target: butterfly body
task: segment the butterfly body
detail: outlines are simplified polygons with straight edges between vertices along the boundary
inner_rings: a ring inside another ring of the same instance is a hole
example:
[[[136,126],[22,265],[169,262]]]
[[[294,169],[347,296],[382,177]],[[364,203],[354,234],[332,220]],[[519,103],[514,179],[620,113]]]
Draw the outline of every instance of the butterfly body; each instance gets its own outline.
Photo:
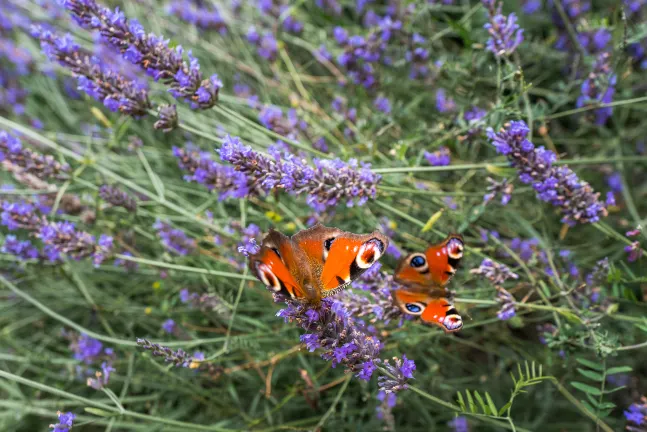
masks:
[[[269,288],[274,292],[283,294],[289,298],[318,305],[321,299],[335,294],[346,287],[381,257],[388,246],[388,238],[378,231],[368,234],[355,234],[317,224],[290,237],[272,229],[264,239],[258,253],[250,257],[249,265],[252,272]]]
[[[456,272],[463,256],[464,244],[462,237],[457,234],[451,234],[440,243],[431,245],[424,253],[413,253],[403,258],[399,263],[395,271],[394,280],[403,286],[403,287],[392,292],[394,301],[406,315],[419,316],[424,323],[440,326],[445,332],[454,332],[460,330],[463,324],[462,319],[447,297],[446,286]]]

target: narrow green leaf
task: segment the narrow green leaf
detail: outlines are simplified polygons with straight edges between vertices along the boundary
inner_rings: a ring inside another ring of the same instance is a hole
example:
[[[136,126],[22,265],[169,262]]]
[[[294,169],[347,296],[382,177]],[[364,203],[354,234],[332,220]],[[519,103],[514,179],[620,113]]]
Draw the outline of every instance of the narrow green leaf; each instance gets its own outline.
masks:
[[[509,401],[499,410],[498,414],[499,416],[503,416],[507,411],[512,404],[512,403],[513,402]]]
[[[612,409],[616,407],[616,406],[614,403],[610,402],[603,402],[598,405],[600,409]]]
[[[532,374],[532,378],[536,378],[537,375],[536,374],[535,362],[533,360],[531,368]]]
[[[592,369],[602,372],[604,372],[604,366],[582,358],[576,358],[576,361],[581,364]]]
[[[113,416],[120,415],[118,413],[110,412],[96,408],[90,407],[85,407],[84,410],[85,411],[92,414],[102,417],[115,417]]]
[[[594,414],[595,414],[597,410],[590,405],[587,401],[583,400],[581,400],[581,403],[585,406],[587,410]]]
[[[602,410],[598,411],[598,417],[602,418],[606,418],[610,414],[613,409],[604,409],[606,410]]]
[[[485,392],[485,397],[489,407],[492,415],[497,415],[498,411],[494,402],[493,401],[493,400],[488,392]]]
[[[575,382],[571,382],[571,385],[577,389],[595,396],[600,396],[602,393],[600,389],[591,386],[583,383],[577,382],[573,381]]]
[[[595,381],[602,382],[604,381],[604,377],[603,375],[596,372],[580,368],[576,368],[578,372],[585,377],[586,377]]]
[[[604,394],[610,394],[616,392],[625,388],[627,387],[625,386],[621,386],[613,389],[607,390],[604,391]]]
[[[466,390],[466,394],[470,410],[470,412],[475,413],[478,411],[473,399],[473,398],[469,390]]]
[[[627,373],[632,371],[633,370],[631,367],[627,366],[618,366],[620,367],[615,367],[608,369],[606,373],[607,375],[611,375],[621,373]]]
[[[485,402],[482,397],[477,390],[474,392],[474,396],[481,407],[483,413],[487,415],[489,415],[489,409],[486,405]]]
[[[598,409],[599,405],[599,401],[593,396],[587,393],[585,394],[588,399],[589,400],[592,407],[596,408],[596,410]]]
[[[526,360],[525,364],[525,368],[526,374],[527,379],[529,379],[531,376],[528,362]]]
[[[459,391],[457,394],[457,401],[462,411],[466,412],[467,411],[466,407],[465,402],[461,393]]]

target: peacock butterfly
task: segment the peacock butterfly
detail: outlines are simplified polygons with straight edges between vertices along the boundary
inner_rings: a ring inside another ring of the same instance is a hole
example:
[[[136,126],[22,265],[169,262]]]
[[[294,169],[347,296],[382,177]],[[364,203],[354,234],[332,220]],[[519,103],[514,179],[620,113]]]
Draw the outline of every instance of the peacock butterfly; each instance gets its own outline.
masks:
[[[253,274],[274,292],[283,294],[289,298],[317,305],[323,298],[331,296],[342,290],[380,259],[388,245],[388,238],[378,231],[368,234],[355,234],[338,229],[317,224],[290,237],[272,229],[263,240],[259,252],[249,257],[249,267]]]
[[[424,253],[412,253],[402,259],[397,265],[394,276],[394,280],[402,285],[402,289],[397,289],[392,292],[393,300],[406,315],[419,316],[424,323],[438,325],[446,332],[455,332],[462,328],[463,320],[447,297],[446,286],[456,272],[463,255],[464,245],[462,236],[455,234],[450,234],[440,243],[431,245]]]

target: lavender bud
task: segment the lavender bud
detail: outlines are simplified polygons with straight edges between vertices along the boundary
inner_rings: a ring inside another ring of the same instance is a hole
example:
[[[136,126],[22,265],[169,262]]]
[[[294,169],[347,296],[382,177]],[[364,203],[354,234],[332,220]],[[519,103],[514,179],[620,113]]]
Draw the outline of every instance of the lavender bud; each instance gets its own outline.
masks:
[[[479,267],[470,271],[470,273],[480,275],[489,280],[492,284],[497,285],[503,284],[507,279],[518,279],[519,276],[513,272],[506,266],[502,264],[494,262],[488,259],[484,259]]]
[[[60,179],[64,178],[64,173],[67,173],[70,169],[68,165],[59,163],[50,155],[42,155],[28,148],[23,148],[20,140],[4,130],[0,130],[0,162],[11,164],[13,168],[19,166],[20,170],[11,169],[16,173],[21,174],[28,174],[36,177],[41,180],[49,178],[56,178]]]
[[[127,194],[126,192],[119,189],[115,186],[105,184],[100,187],[99,192],[99,196],[105,201],[116,207],[122,207],[127,210],[131,212],[136,212],[137,208],[137,204],[134,198]]]
[[[516,14],[512,13],[507,17],[501,14],[501,4],[495,5],[495,1],[491,0],[483,0],[483,4],[487,7],[489,22],[484,25],[484,28],[488,30],[490,37],[487,42],[486,49],[492,52],[498,57],[507,56],[513,53],[523,40],[523,31],[517,23],[517,19]]]
[[[187,367],[191,364],[191,356],[181,349],[174,351],[171,348],[152,343],[146,339],[137,338],[137,344],[142,348],[146,350],[152,351],[152,355],[155,356],[163,357],[165,361],[171,363],[176,367],[180,366]]]
[[[171,105],[160,105],[158,113],[158,120],[154,124],[154,128],[163,132],[166,133],[170,132],[175,129],[178,125],[178,117],[175,103]]]

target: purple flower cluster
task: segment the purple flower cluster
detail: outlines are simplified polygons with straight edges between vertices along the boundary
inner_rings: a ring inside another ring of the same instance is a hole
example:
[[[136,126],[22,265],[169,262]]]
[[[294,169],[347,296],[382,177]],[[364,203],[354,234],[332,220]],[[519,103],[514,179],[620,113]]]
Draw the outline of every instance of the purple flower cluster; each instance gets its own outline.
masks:
[[[542,147],[536,148],[526,137],[529,131],[527,125],[522,121],[512,121],[497,134],[490,127],[487,132],[498,153],[505,155],[513,166],[518,170],[520,180],[524,183],[532,185],[540,199],[560,208],[563,215],[562,222],[572,226],[578,223],[593,223],[607,215],[607,210],[599,200],[599,193],[595,193],[589,184],[579,179],[576,174],[565,165],[557,167],[553,165],[557,157],[553,152]]]
[[[466,417],[464,416],[457,416],[456,418],[449,422],[448,421],[448,426],[450,426],[454,432],[469,432],[469,425]]]
[[[348,108],[345,100],[338,96],[337,96],[332,100],[331,106],[334,111],[342,115],[345,121],[354,125],[357,123],[357,112],[356,108]],[[349,127],[345,127],[344,131],[344,135],[349,138],[353,138],[355,134],[353,130]]]
[[[496,286],[497,293],[496,298],[500,305],[500,309],[497,313],[497,317],[501,320],[508,320],[512,318],[516,315],[515,300],[513,296],[506,290],[500,286]]]
[[[40,254],[38,249],[32,245],[32,243],[28,240],[21,241],[17,239],[15,235],[6,235],[4,243],[0,248],[0,252],[13,255],[17,257],[21,260],[37,259]]]
[[[99,31],[106,42],[118,49],[125,59],[140,66],[151,76],[156,80],[161,80],[171,87],[169,91],[175,98],[189,100],[193,109],[204,109],[215,105],[222,83],[216,74],[212,75],[209,79],[203,79],[198,61],[188,52],[189,65],[183,59],[183,50],[181,46],[171,49],[167,40],[152,34],[147,34],[142,26],[135,20],[128,20],[119,9],[112,10],[98,5],[95,0],[58,0],[69,11],[76,22],[83,27]]]
[[[47,222],[42,225],[38,234],[37,234],[46,246],[46,252],[50,260],[54,260],[60,254],[66,255],[75,260],[79,260],[88,257],[92,257],[95,267],[99,265],[111,254],[113,246],[113,237],[103,234],[97,239],[92,235],[83,231],[77,230],[74,224],[70,222]]]
[[[0,23],[0,61],[2,61],[2,67],[0,67],[0,113],[12,113],[16,115],[22,115],[25,111],[25,102],[29,92],[22,86],[20,81],[21,77],[29,73],[32,68],[33,60],[29,51],[16,45],[10,37],[9,32],[2,32],[2,26]],[[6,12],[0,8],[0,20],[8,18],[1,16]]]
[[[332,360],[333,367],[341,364],[345,366],[347,371],[354,373],[358,378],[369,381],[375,370],[382,344],[376,337],[367,335],[354,322],[341,303],[330,299],[324,299],[319,308],[313,308],[307,305],[296,303],[290,301],[286,302],[287,307],[278,312],[277,316],[284,318],[285,322],[294,322],[307,332],[299,338],[310,352],[322,349],[321,357],[327,360]]]
[[[0,130],[0,161],[4,164],[11,164],[13,172],[17,172],[31,175],[41,179],[55,178],[62,179],[65,173],[69,172],[70,167],[66,164],[62,164],[56,161],[52,155],[43,155],[28,148],[24,148],[20,140],[4,130]]]
[[[278,52],[278,43],[273,33],[266,31],[261,34],[260,35],[255,26],[251,26],[248,30],[246,37],[248,41],[256,47],[259,55],[272,63],[277,58]]]
[[[178,118],[176,106],[175,104],[165,104],[160,106],[158,112],[158,120],[154,123],[154,127],[156,130],[160,130],[165,133],[171,132],[173,130],[178,126]]]
[[[259,114],[259,120],[266,128],[275,132],[285,137],[292,139],[297,139],[299,131],[305,131],[308,126],[304,120],[300,120],[297,116],[296,109],[291,109],[288,111],[286,116],[284,116],[283,111],[278,107],[269,105],[262,108]]]
[[[104,184],[99,189],[99,196],[105,201],[113,206],[122,207],[127,210],[131,212],[136,212],[137,208],[137,203],[135,199],[126,192],[121,190],[117,186]]]
[[[486,49],[498,57],[511,55],[523,41],[523,31],[517,23],[517,18],[516,14],[512,13],[507,17],[501,13],[502,5],[495,0],[481,0],[488,13],[488,22],[484,26],[490,36],[486,44]]]
[[[218,192],[220,201],[229,198],[241,198],[246,196],[250,193],[247,177],[242,173],[229,166],[220,165],[215,161],[211,159],[211,153],[203,152],[191,145],[188,145],[184,148],[173,147],[173,154],[178,160],[178,166],[189,173],[183,177],[188,182],[195,182],[206,186],[209,190]]]
[[[445,166],[450,165],[451,161],[451,155],[449,150],[447,147],[441,146],[437,150],[433,152],[429,152],[425,151],[424,156],[428,163],[433,166]]]
[[[592,70],[581,86],[581,96],[577,99],[576,106],[579,108],[590,106],[596,106],[600,104],[607,104],[613,101],[617,79],[611,68],[611,55],[607,52],[603,52],[597,57]],[[613,107],[602,107],[593,111],[595,116],[590,120],[594,120],[597,125],[604,125],[613,112]]]
[[[436,91],[436,106],[437,110],[441,113],[450,113],[456,111],[456,103],[453,98],[447,96],[446,90],[441,88]]]
[[[319,8],[326,11],[338,16],[342,14],[342,5],[336,0],[315,0],[315,5]]]
[[[394,20],[388,16],[376,20],[376,25],[367,37],[356,35],[350,35],[343,27],[334,27],[333,36],[338,46],[342,48],[343,52],[337,56],[337,62],[347,73],[353,83],[368,89],[375,88],[378,84],[376,65],[380,62],[390,63],[390,59],[386,55],[388,44],[394,40],[394,36],[402,30],[402,21]]]
[[[627,48],[629,56],[633,59],[633,61],[639,68],[643,70],[647,69],[647,38],[645,38],[641,41],[630,44]]]
[[[58,424],[53,424],[49,426],[53,430],[50,432],[69,432],[73,425],[76,415],[71,412],[63,413],[60,411],[57,412],[58,420]]]
[[[494,200],[498,196],[502,197],[500,201],[503,206],[507,205],[511,199],[511,195],[514,188],[513,184],[508,181],[508,179],[504,179],[500,182],[488,177],[487,181],[491,184],[487,187],[488,193],[484,195],[483,199],[486,204]]]
[[[86,382],[88,386],[93,388],[99,390],[107,386],[111,377],[111,373],[116,371],[116,369],[112,367],[112,362],[106,362],[104,361],[101,365],[101,370],[94,373],[94,378],[88,378]]]
[[[409,77],[411,79],[422,79],[428,76],[430,71],[428,64],[430,56],[429,50],[423,47],[427,44],[426,39],[417,33],[414,33],[411,39],[411,45],[405,54],[405,59],[411,66]]]
[[[168,223],[157,220],[153,225],[153,227],[156,231],[166,249],[182,255],[187,255],[192,253],[197,249],[197,241],[188,237],[182,230],[171,227]]]
[[[0,224],[5,225],[10,231],[20,229],[25,229],[31,231],[39,230],[42,225],[42,219],[37,215],[35,206],[30,203],[23,201],[13,202],[7,201],[3,201],[2,206],[2,212],[0,215]]]
[[[288,15],[284,18],[282,18],[290,8],[290,5],[286,4],[281,0],[256,0],[257,7],[261,14],[272,19],[275,23],[280,17],[284,20],[280,23],[284,31],[294,34],[300,34],[303,30],[303,24],[299,21],[295,19],[292,15]]]
[[[247,176],[250,189],[258,189],[268,192],[276,188],[283,189],[294,195],[308,194],[307,203],[316,209],[324,209],[329,206],[333,206],[345,198],[347,206],[362,205],[370,198],[375,198],[377,185],[382,177],[371,172],[369,163],[360,165],[355,158],[346,163],[338,159],[332,160],[314,159],[314,168],[290,153],[286,153],[281,157],[276,153],[274,159],[262,155],[243,145],[239,138],[227,136],[220,150],[220,158],[234,165],[235,169]]]
[[[182,349],[175,351],[168,347],[153,343],[146,339],[137,338],[137,344],[142,348],[151,351],[153,356],[163,357],[166,362],[171,363],[175,366],[190,367],[193,360],[202,360],[203,358],[199,359],[191,356]]]
[[[375,108],[382,112],[386,114],[390,114],[391,112],[391,103],[388,98],[382,96],[378,96],[374,101],[373,104]]]
[[[417,369],[414,361],[407,358],[404,353],[401,358],[394,357],[391,364],[388,359],[383,362],[383,365],[389,375],[378,377],[378,383],[379,389],[387,394],[399,392],[408,388],[407,383],[409,379],[413,379],[413,372]]]
[[[62,36],[39,27],[35,27],[32,32],[34,36],[39,38],[43,51],[51,61],[55,61],[71,71],[77,78],[78,87],[96,100],[101,102],[111,111],[139,117],[147,114],[147,110],[151,108],[147,90],[139,86],[133,81],[127,79],[113,71],[101,67],[99,60],[80,48],[69,34]]]
[[[394,304],[392,297],[392,291],[400,286],[393,280],[393,276],[380,271],[381,267],[380,263],[376,263],[359,278],[353,283],[353,287],[359,289],[368,293],[368,295],[361,295],[356,293],[351,290],[347,290],[339,295],[339,299],[344,305],[348,313],[355,318],[361,318],[372,316],[370,323],[381,321],[384,325],[388,325],[391,320],[399,320],[398,325],[401,326],[403,322],[408,316],[403,315],[399,307]]]
[[[226,319],[229,315],[229,311],[223,301],[218,295],[206,293],[200,295],[199,293],[191,292],[187,288],[180,290],[179,296],[181,302],[189,305],[190,307],[199,309],[205,312],[210,311],[214,311]]]
[[[85,334],[82,334],[78,337],[73,338],[70,347],[74,353],[74,358],[88,365],[92,364],[106,354],[111,354],[112,352],[109,348],[107,353],[103,348],[103,344],[99,341]]]
[[[174,320],[172,319],[168,319],[163,322],[161,327],[164,332],[169,334],[173,334],[176,330],[177,326]]]
[[[627,420],[632,424],[627,426],[627,431],[637,432],[641,432],[645,430],[645,426],[647,426],[647,399],[644,395],[639,402],[631,404],[628,409],[623,413]]]
[[[642,255],[642,249],[639,241],[635,240],[629,245],[625,246],[625,251],[628,255],[627,260],[630,262],[634,262],[638,260]],[[626,236],[629,238],[637,237],[641,233],[641,229],[637,229],[626,232]]]
[[[223,35],[227,34],[228,30],[226,22],[218,9],[213,4],[208,8],[202,1],[197,0],[173,0],[167,7],[167,12],[186,22],[190,23],[203,30],[214,30]]]
[[[470,273],[480,275],[486,278],[494,285],[500,285],[509,279],[518,279],[518,275],[510,270],[506,265],[494,262],[489,259],[484,259],[479,267],[470,271]]]
[[[383,421],[386,425],[387,430],[395,430],[395,420],[393,415],[392,410],[396,405],[397,401],[397,394],[392,392],[388,394],[383,391],[379,391],[377,397],[378,401],[380,401],[380,405],[376,409],[376,414],[377,418]]]

